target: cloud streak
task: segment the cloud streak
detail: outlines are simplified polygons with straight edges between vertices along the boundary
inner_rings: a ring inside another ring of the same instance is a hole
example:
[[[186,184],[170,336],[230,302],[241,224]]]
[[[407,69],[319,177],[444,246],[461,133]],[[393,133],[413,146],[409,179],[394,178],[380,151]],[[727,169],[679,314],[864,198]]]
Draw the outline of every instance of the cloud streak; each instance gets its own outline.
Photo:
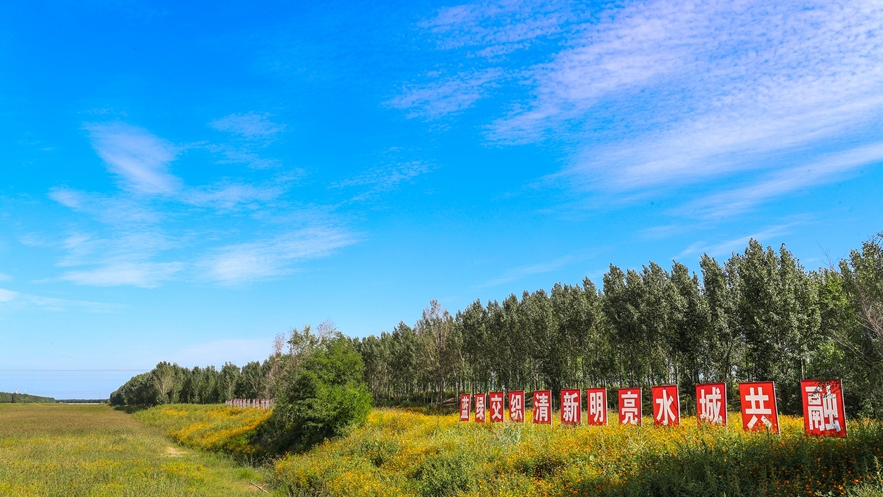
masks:
[[[551,140],[568,143],[571,164],[545,179],[554,184],[564,184],[580,192],[628,198],[644,193],[669,194],[690,187],[754,173],[758,184],[746,186],[756,204],[793,191],[788,175],[829,155],[840,154],[845,165],[851,156],[868,155],[883,141],[878,122],[883,115],[883,55],[878,43],[883,31],[883,6],[865,2],[762,2],[758,0],[686,3],[667,0],[650,0],[624,4],[598,12],[584,12],[556,2],[480,2],[443,9],[419,26],[435,37],[441,50],[467,50],[457,76],[406,88],[394,102],[411,116],[442,117],[472,105],[479,99],[495,96],[494,90],[512,80],[529,89],[526,97],[496,99],[504,114],[486,123],[486,139],[495,144],[519,144]],[[853,167],[819,166],[802,187],[842,180]],[[542,38],[557,41],[549,51],[524,50]],[[489,54],[521,51],[506,59]],[[696,203],[714,204],[722,199],[709,198]]]
[[[177,154],[177,149],[144,129],[121,123],[112,124],[91,124],[86,126],[94,149],[105,162],[109,170],[118,176],[122,185],[129,191],[144,194],[172,194],[178,191],[182,184],[180,179],[168,172],[168,164],[174,160]]]

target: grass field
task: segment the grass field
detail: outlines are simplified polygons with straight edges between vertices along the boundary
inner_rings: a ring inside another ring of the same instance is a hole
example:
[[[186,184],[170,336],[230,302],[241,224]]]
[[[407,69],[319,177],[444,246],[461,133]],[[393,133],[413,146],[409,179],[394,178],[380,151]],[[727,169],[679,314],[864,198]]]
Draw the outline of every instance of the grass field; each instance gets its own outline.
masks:
[[[249,483],[261,480],[262,476],[258,470],[237,465],[226,456],[187,449],[174,444],[157,429],[146,426],[128,414],[100,405],[0,404],[0,496],[70,497],[75,496],[235,496],[264,494]]]
[[[805,437],[801,418],[780,416],[781,435],[742,432],[739,415],[730,413],[730,428],[696,427],[695,418],[684,418],[682,426],[665,428],[620,426],[592,427],[460,423],[456,414],[439,416],[416,409],[375,409],[364,426],[302,454],[288,454],[271,461],[252,443],[255,429],[270,416],[267,411],[216,406],[178,405],[160,406],[130,415],[102,406],[0,405],[0,496],[155,495],[265,495],[249,482],[269,481],[275,495],[305,497],[364,496],[606,496],[824,496],[883,497],[883,471],[878,462],[883,455],[883,425],[877,422],[850,422],[848,440]],[[239,465],[223,454],[211,455],[211,451],[267,463],[265,471]]]

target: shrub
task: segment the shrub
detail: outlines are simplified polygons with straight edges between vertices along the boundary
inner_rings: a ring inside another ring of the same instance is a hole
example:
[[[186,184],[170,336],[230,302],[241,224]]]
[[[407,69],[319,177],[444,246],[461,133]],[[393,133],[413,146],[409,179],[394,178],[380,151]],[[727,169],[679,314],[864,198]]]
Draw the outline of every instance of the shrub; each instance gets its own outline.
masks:
[[[335,330],[327,331],[317,336],[313,336],[307,327],[302,333],[295,329],[289,342],[292,351],[284,365],[284,372],[276,387],[276,402],[271,423],[279,448],[305,450],[319,442],[343,434],[349,427],[363,424],[371,409],[372,397],[362,379],[364,366],[360,355],[355,349],[351,341]]]

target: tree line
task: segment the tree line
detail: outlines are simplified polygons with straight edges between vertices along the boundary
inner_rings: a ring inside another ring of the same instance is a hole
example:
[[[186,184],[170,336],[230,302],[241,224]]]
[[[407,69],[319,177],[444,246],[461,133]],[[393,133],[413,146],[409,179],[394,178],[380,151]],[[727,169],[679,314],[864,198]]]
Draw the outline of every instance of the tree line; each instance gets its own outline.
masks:
[[[433,300],[413,326],[401,322],[390,331],[362,338],[346,338],[327,322],[313,335],[309,327],[276,337],[273,354],[263,362],[252,362],[241,368],[227,362],[219,371],[213,367],[187,369],[164,362],[149,372],[134,377],[111,395],[111,404],[150,405],[165,403],[220,403],[233,398],[258,398],[290,395],[291,382],[282,380],[319,343],[337,343],[345,339],[361,358],[357,366],[376,403],[389,406],[411,403],[444,405],[461,392],[551,389],[555,399],[562,388],[607,387],[613,400],[618,388],[678,384],[688,412],[697,382],[723,382],[729,384],[730,401],[735,403],[738,381],[774,380],[781,412],[800,413],[799,379],[843,379],[848,415],[883,416],[883,231],[842,260],[816,270],[806,270],[783,244],[777,251],[752,239],[744,250],[722,261],[703,254],[698,273],[675,261],[669,269],[652,262],[639,269],[623,269],[611,264],[599,288],[586,277],[579,285],[555,284],[549,293],[542,289],[484,303],[478,299],[453,315]]]
[[[16,392],[12,393],[4,392],[0,392],[0,403],[56,403],[55,399],[51,397],[47,397],[24,394]]]
[[[668,269],[652,262],[639,269],[623,269],[611,264],[599,288],[587,278],[577,285],[555,284],[551,291],[539,290],[483,303],[479,299],[452,315],[433,300],[413,327],[401,322],[391,331],[353,340],[365,363],[365,381],[380,404],[445,402],[461,392],[552,389],[556,399],[561,388],[604,386],[614,390],[622,387],[678,384],[688,410],[697,382],[723,382],[730,385],[731,401],[735,401],[738,381],[775,380],[780,411],[787,413],[800,413],[799,380],[805,378],[843,378],[849,415],[880,416],[883,410],[883,232],[868,240],[845,259],[814,271],[806,270],[783,244],[777,251],[752,239],[744,251],[722,261],[703,254],[698,274],[677,261]]]

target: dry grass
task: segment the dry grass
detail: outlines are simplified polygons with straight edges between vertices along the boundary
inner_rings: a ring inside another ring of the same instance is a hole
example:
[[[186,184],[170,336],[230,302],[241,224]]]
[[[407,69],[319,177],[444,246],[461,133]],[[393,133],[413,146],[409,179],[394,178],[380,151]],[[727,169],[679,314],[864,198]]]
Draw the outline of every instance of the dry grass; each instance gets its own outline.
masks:
[[[219,496],[260,495],[260,491],[250,485],[250,480],[261,480],[261,475],[254,469],[240,467],[225,457],[176,448],[160,431],[143,425],[131,416],[104,406],[50,405],[44,404],[0,404],[0,496],[171,496]]]

